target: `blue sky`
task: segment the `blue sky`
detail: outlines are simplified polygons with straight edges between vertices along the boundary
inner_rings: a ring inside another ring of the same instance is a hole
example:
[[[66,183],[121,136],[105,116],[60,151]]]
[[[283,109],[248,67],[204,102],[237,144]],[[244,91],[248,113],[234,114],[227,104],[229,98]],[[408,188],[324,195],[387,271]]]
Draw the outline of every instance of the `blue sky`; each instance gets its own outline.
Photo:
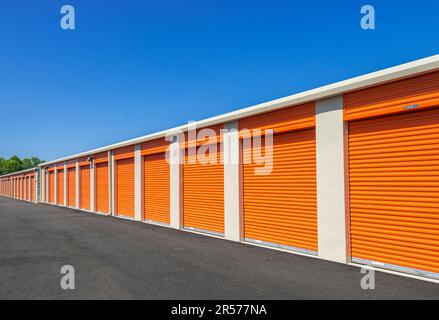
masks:
[[[48,0],[30,1],[16,0],[0,4],[0,133],[0,156],[36,156],[49,160],[106,145],[227,112],[439,53],[439,1],[355,1],[241,1],[237,0],[125,1],[66,1]],[[365,4],[373,4],[376,11],[376,30],[366,32],[360,28],[360,7]],[[60,29],[60,7],[65,4],[74,5],[76,12],[76,30],[68,31]]]

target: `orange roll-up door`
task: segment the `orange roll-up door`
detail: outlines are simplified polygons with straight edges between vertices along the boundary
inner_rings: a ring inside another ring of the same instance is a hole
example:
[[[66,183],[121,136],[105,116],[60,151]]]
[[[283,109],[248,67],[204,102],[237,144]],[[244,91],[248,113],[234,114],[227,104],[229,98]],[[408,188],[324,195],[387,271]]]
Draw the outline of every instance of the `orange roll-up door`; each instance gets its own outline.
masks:
[[[68,194],[67,201],[68,201],[67,205],[70,207],[75,207],[76,205],[76,169],[74,168],[69,168],[68,171],[68,178],[67,176],[68,182]]]
[[[273,140],[273,163],[271,172],[267,171],[265,175],[258,174],[254,171],[268,165],[254,162],[254,154],[265,156],[265,142],[263,138],[260,147],[253,147],[248,144],[244,144],[243,153],[243,159],[247,159],[243,165],[243,200],[244,222],[244,236],[247,241],[265,243],[270,245],[283,246],[293,249],[313,254],[317,253],[318,246],[317,233],[316,152],[315,129],[309,129],[274,135]],[[270,156],[265,160],[270,161]]]
[[[158,154],[148,155],[144,157],[144,219],[166,224],[170,224],[170,166],[166,158],[166,153],[160,153]]]
[[[197,155],[188,155],[188,150],[186,150],[185,161],[183,173],[183,196],[184,200],[183,209],[183,222],[184,228],[193,229],[223,235],[224,233],[224,168],[222,162],[222,153],[220,144],[216,144],[216,151],[203,153],[205,157],[210,157],[217,163],[210,163],[204,164],[197,160]],[[199,147],[196,148],[198,154]]]
[[[100,163],[96,164],[95,171],[95,179],[96,191],[95,195],[96,199],[96,212],[107,213],[109,212],[109,195],[108,162],[103,162],[105,163]]]
[[[24,183],[23,181],[23,177],[20,177],[19,180],[20,181],[19,184],[19,199],[22,200],[23,198],[23,194],[24,192],[23,187]]]
[[[49,186],[48,190],[49,196],[49,203],[53,204],[54,202],[54,190],[55,192],[54,183],[54,171],[50,171],[49,174]]]
[[[35,200],[35,177],[33,176],[31,176],[30,181],[31,184],[30,189],[31,192],[30,199],[33,203]]]
[[[27,176],[26,179],[26,200],[29,201],[30,201],[30,176]]]
[[[124,216],[134,218],[134,158],[130,158],[126,159],[116,160],[116,214]]]
[[[64,170],[57,170],[58,174],[57,185],[58,183],[57,190],[57,200],[59,205],[64,205]]]
[[[439,279],[439,108],[434,109],[372,119],[349,122],[349,163],[350,217],[352,261],[370,264],[418,274],[434,273]]]
[[[90,208],[90,165],[80,166],[80,193],[79,191],[80,197],[80,208],[83,209],[89,210]]]
[[[434,107],[439,104],[439,71],[434,72],[396,81],[351,92],[344,95],[344,119],[350,121],[404,112],[412,112],[412,110],[424,109]]]

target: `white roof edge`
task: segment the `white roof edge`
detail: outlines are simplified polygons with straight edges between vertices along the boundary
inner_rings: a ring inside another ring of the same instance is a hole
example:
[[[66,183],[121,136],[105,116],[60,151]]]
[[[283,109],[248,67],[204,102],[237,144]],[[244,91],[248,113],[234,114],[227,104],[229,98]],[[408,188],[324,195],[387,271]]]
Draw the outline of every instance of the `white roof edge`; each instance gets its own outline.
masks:
[[[38,167],[34,167],[34,168],[22,170],[17,172],[9,173],[10,174],[1,175],[0,178],[3,178],[11,176],[23,174],[25,173],[35,171],[40,169]]]
[[[428,72],[439,68],[439,54],[400,65],[335,83],[282,98],[259,104],[217,116],[195,122],[197,128],[205,127],[236,120],[268,111],[272,111],[286,107],[305,103],[320,100],[351,91],[368,87],[411,76]],[[129,140],[77,154],[44,163],[39,165],[41,167],[90,155],[118,148],[164,137],[173,133],[187,130],[188,124],[165,130]]]

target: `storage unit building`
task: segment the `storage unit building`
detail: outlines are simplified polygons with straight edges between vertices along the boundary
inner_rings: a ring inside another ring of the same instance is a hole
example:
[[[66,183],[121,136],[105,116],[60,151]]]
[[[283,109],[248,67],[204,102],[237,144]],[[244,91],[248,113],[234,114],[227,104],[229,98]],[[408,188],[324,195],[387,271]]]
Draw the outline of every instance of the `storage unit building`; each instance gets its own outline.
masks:
[[[224,235],[224,169],[222,161],[222,147],[220,143],[220,135],[221,125],[214,128],[208,128],[216,134],[207,144],[202,144],[204,136],[194,141],[189,137],[185,154],[183,173],[183,227],[188,229],[220,235]],[[189,151],[193,143],[193,152]]]
[[[243,132],[242,138],[252,138],[243,148],[243,220],[244,238],[249,241],[315,254],[318,250],[317,231],[316,149],[315,134],[315,103],[308,104],[247,118],[240,121],[240,127],[250,130],[258,129],[249,137]],[[258,133],[265,133],[265,130],[273,130],[272,145],[272,158],[265,159],[265,148],[268,144],[263,141]],[[262,174],[255,174],[256,170],[260,170]]]
[[[130,218],[134,218],[135,214],[135,197],[134,193],[135,183],[134,176],[135,172],[134,161],[134,147],[130,146],[115,150],[115,157],[114,155],[115,163],[115,212],[117,215]]]
[[[344,263],[364,264],[439,280],[439,55],[406,64],[212,118],[42,164],[39,200],[52,204],[63,205],[63,194],[67,206],[216,236],[315,256],[323,259]],[[1,176],[1,194],[19,198],[32,199],[33,172],[25,180],[20,174]]]
[[[104,152],[99,154],[94,157],[95,171],[95,197],[96,211],[102,213],[108,213],[110,204],[109,203],[110,196],[109,181],[109,174],[108,153]]]
[[[157,139],[141,144],[141,154],[143,158],[143,220],[155,223],[170,225],[170,165],[168,161],[169,155],[167,151],[169,144],[165,139]]]

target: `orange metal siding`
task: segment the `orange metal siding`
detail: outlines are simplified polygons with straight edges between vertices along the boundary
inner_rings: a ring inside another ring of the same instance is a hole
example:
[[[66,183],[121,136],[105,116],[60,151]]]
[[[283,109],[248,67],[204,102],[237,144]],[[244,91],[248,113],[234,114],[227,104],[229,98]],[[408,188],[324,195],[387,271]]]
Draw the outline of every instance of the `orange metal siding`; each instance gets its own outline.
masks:
[[[146,155],[162,153],[166,152],[168,147],[169,147],[169,142],[167,141],[163,138],[164,139],[158,139],[145,142],[141,144],[141,155]]]
[[[217,161],[217,164],[202,164],[197,161],[193,164],[189,164],[189,159],[196,160],[196,155],[189,156],[186,152],[183,176],[184,176],[183,195],[184,200],[183,211],[183,224],[185,228],[193,228],[223,234],[224,232],[224,170],[222,162],[222,152],[218,143],[217,146],[217,152],[208,155]]]
[[[280,110],[262,114],[246,118],[239,120],[239,127],[241,132],[241,136],[246,136],[246,134],[242,132],[243,129],[250,129],[248,130],[258,129],[265,130],[270,129],[275,130],[275,133],[280,133],[309,128],[313,128],[315,125],[315,103],[308,103],[301,105],[295,106]]]
[[[116,203],[116,214],[124,216],[134,218],[134,158],[129,158],[127,159],[123,159],[116,162]]]
[[[68,187],[68,194],[67,205],[70,207],[75,207],[76,205],[76,169],[74,168],[69,168],[68,170],[68,174],[67,178],[68,182],[67,181]]]
[[[439,108],[424,111],[353,122],[349,124],[350,216],[352,257],[439,273]]]
[[[96,190],[95,194],[96,202],[96,212],[107,213],[109,212],[109,194],[108,163],[106,162],[104,163],[100,163],[96,164],[95,171],[95,180]]]
[[[144,190],[144,219],[167,224],[170,224],[170,166],[166,158],[166,153],[160,153],[158,154],[149,155],[144,157],[144,182],[143,186]]]
[[[53,204],[54,202],[54,194],[55,190],[54,185],[54,171],[50,171],[49,174],[48,193],[49,203]]]
[[[244,223],[244,237],[249,240],[253,240],[282,245],[314,252],[318,250],[317,228],[316,152],[315,129],[308,129],[274,136],[273,145],[273,168],[271,174],[263,175],[255,175],[255,169],[263,165],[246,160],[243,166],[243,201]],[[243,150],[243,159],[251,159],[253,147],[245,146]],[[261,144],[262,150],[256,149],[257,154],[265,155],[264,144]]]
[[[80,208],[83,209],[89,210],[90,208],[90,165],[85,165],[87,166],[81,166],[80,169],[80,193],[79,191],[80,197]]]
[[[128,146],[120,148],[114,150],[114,158],[116,161],[119,160],[133,158],[134,156],[134,146]]]
[[[58,175],[57,184],[58,184],[57,189],[57,203],[60,205],[65,205],[64,200],[64,170],[59,170],[57,171]]]
[[[413,110],[432,107],[439,104],[439,71],[435,72],[393,82],[360,90],[350,93],[344,95],[344,107],[345,105],[344,116],[345,120],[355,120],[401,112],[412,112]],[[415,109],[410,108],[410,106],[418,105]]]

